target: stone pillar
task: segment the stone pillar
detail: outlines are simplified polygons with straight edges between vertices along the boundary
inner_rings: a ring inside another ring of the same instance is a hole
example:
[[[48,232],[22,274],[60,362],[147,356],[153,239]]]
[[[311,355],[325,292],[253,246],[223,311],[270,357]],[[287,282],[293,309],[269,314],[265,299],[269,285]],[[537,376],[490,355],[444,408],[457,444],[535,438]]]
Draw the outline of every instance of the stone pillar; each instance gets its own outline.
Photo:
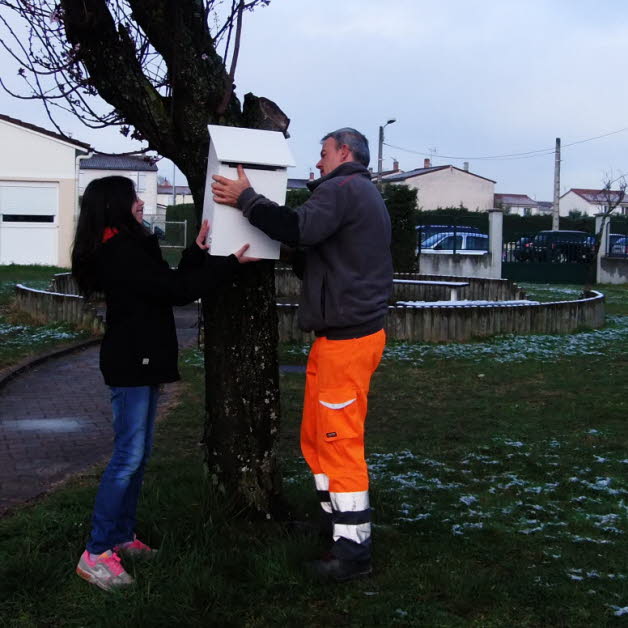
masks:
[[[489,252],[491,256],[491,261],[490,278],[501,279],[502,275],[503,236],[503,209],[488,209],[489,219]]]
[[[596,277],[595,279],[596,283],[603,283],[601,263],[602,258],[609,254],[608,248],[610,225],[610,220],[607,215],[605,220],[605,214],[597,214],[595,217],[595,233],[599,235],[600,239],[600,244],[596,261]]]

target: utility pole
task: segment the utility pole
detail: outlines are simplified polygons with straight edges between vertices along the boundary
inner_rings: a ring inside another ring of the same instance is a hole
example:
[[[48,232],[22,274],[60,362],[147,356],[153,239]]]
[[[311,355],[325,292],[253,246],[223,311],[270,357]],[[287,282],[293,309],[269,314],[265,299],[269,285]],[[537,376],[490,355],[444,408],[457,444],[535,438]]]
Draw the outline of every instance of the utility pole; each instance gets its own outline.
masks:
[[[172,205],[176,205],[176,190],[175,179],[176,167],[173,161],[172,180]]]
[[[560,138],[556,138],[555,159],[554,184],[554,192],[552,212],[552,230],[559,230],[559,209],[560,187],[560,183],[561,143]]]
[[[384,132],[384,127],[397,121],[394,119],[389,119],[384,126],[379,126],[378,151],[378,159],[377,182],[377,186],[380,187],[381,185],[382,171],[383,152]]]

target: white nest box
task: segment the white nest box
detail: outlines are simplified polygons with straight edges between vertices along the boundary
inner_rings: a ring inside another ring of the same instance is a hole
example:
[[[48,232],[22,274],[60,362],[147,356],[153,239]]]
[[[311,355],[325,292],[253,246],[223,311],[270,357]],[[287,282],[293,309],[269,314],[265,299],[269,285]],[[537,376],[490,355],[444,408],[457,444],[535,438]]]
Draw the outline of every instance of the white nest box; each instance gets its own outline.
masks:
[[[249,223],[240,210],[214,201],[211,190],[212,176],[216,174],[232,179],[238,179],[237,166],[241,163],[249,180],[256,192],[281,205],[285,204],[287,184],[287,167],[294,166],[294,161],[284,135],[280,132],[224,126],[209,125],[210,144],[203,213],[203,219],[210,221],[211,241],[209,251],[212,255],[225,256],[235,252],[248,242],[251,246],[246,255],[266,259],[279,259],[280,244]]]

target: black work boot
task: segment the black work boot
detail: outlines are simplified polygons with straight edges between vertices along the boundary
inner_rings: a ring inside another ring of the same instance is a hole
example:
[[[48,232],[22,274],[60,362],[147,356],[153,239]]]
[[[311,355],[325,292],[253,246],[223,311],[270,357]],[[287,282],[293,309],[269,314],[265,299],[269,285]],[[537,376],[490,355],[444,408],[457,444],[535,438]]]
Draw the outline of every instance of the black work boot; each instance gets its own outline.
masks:
[[[372,573],[372,565],[370,559],[364,560],[349,560],[336,558],[331,553],[319,560],[310,562],[309,566],[312,573],[319,578],[328,580],[331,579],[337,582],[343,582],[358,578],[367,576]]]

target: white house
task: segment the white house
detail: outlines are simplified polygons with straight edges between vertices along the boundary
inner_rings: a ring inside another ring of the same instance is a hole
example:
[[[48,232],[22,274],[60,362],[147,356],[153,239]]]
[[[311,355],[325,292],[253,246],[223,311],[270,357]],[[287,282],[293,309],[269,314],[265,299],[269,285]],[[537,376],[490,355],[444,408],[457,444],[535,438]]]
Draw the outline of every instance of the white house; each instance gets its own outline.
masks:
[[[590,216],[607,211],[609,207],[616,205],[621,200],[615,212],[618,214],[628,214],[628,195],[616,190],[579,189],[573,188],[560,197],[559,202],[559,210],[560,216],[568,216],[571,211],[577,211]]]
[[[77,212],[77,173],[81,159],[88,155],[91,149],[89,145],[19,120],[0,114],[0,231],[0,264],[40,264],[66,267],[70,266],[70,252]]]
[[[173,194],[173,185],[166,179],[162,184],[158,184],[157,189],[157,204],[159,212],[165,213],[167,206],[181,204],[189,204],[193,203],[193,199],[190,188],[188,186],[178,185],[175,186],[174,195]]]
[[[96,153],[89,158],[81,161],[81,166],[79,174],[79,194],[82,194],[86,186],[94,179],[115,175],[127,177],[133,181],[138,195],[145,203],[144,211],[145,219],[150,220],[151,216],[163,217],[165,210],[158,210],[157,186],[157,167],[149,157],[134,155],[109,155],[101,153]]]
[[[523,216],[536,215],[546,213],[545,210],[540,208],[538,203],[525,194],[496,193],[494,196],[494,207],[503,209],[504,213],[511,214],[515,214]]]
[[[288,178],[287,186],[287,190],[295,190],[308,189],[307,184],[310,182],[315,180],[314,172],[311,171],[308,179],[300,178]]]
[[[424,160],[425,167],[381,177],[384,183],[402,184],[418,190],[417,200],[419,207],[423,210],[463,206],[472,211],[481,211],[493,208],[495,181],[488,179],[452,165],[431,166],[429,158]]]

